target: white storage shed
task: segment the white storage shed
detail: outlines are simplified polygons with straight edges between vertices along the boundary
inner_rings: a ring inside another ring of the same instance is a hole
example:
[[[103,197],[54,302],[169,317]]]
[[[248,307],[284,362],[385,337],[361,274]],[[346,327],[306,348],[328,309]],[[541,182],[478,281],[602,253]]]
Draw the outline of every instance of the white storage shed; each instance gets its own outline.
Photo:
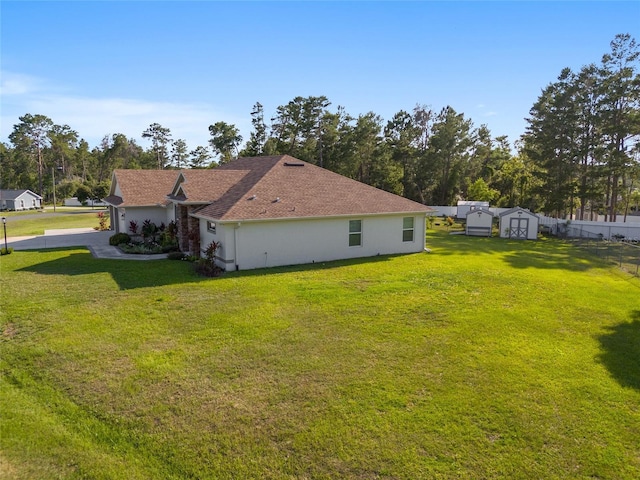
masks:
[[[501,238],[506,238],[528,240],[536,240],[538,235],[539,221],[539,217],[535,214],[526,209],[517,207],[501,212],[499,226]]]
[[[469,210],[466,215],[466,221],[465,234],[471,236],[483,236],[488,237],[492,236],[492,229],[494,216],[492,212],[486,209]]]

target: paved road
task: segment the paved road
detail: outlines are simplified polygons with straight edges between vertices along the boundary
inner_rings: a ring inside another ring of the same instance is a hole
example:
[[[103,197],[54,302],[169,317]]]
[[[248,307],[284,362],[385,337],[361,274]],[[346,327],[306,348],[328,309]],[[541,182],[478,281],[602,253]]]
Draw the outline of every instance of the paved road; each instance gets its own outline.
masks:
[[[7,245],[16,251],[23,250],[38,250],[52,248],[77,247],[87,247],[91,251],[93,256],[97,258],[104,258],[138,260],[150,260],[166,258],[166,254],[154,255],[149,255],[125,254],[115,247],[109,245],[108,239],[115,232],[111,231],[97,231],[91,228],[78,228],[74,229],[68,229],[46,230],[44,235],[19,237],[7,237]]]
[[[48,208],[47,211],[36,213],[32,213],[21,215],[15,215],[7,216],[7,222],[16,223],[24,220],[28,220],[44,218],[49,218],[58,216],[69,215],[93,213],[97,214],[100,211],[108,213],[108,210],[96,207],[95,209],[79,208],[77,210],[59,209],[55,212],[53,212],[52,208]]]

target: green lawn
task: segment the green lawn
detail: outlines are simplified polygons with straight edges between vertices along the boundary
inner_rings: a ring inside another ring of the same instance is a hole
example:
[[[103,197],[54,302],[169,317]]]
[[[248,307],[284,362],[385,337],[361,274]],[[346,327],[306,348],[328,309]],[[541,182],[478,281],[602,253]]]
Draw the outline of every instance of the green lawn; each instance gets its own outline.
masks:
[[[640,479],[640,280],[555,239],[526,242],[456,236],[430,231],[427,253],[228,274],[216,279],[197,278],[186,261],[131,262],[93,259],[85,249],[15,253],[1,257],[1,353],[0,478],[180,479],[184,478],[355,479],[507,478],[512,479]]]
[[[7,236],[11,237],[35,235],[43,235],[45,230],[54,229],[83,228],[83,227],[94,228],[99,227],[98,212],[103,212],[107,217],[107,225],[109,215],[108,210],[95,208],[95,210],[75,207],[57,207],[55,214],[51,207],[43,212],[34,210],[15,212],[2,212],[2,216],[6,217]]]

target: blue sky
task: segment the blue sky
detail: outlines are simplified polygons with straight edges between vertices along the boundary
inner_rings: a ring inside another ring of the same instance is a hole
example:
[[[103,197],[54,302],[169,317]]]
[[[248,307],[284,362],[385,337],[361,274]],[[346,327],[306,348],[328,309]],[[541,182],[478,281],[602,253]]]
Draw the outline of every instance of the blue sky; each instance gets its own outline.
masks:
[[[640,1],[617,2],[509,2],[459,1],[437,2],[298,2],[132,1],[38,2],[1,0],[0,7],[1,22],[0,99],[0,141],[5,141],[22,114],[45,114],[57,124],[67,124],[95,147],[106,134],[123,133],[148,147],[141,134],[154,121],[170,129],[173,137],[185,139],[190,149],[208,144],[208,126],[220,120],[235,124],[247,140],[250,130],[250,111],[257,100],[264,105],[266,118],[296,96],[328,96],[333,110],[341,104],[352,117],[372,111],[389,120],[398,110],[411,110],[418,102],[438,111],[448,104],[478,125],[486,124],[494,136],[506,135],[514,142],[524,131],[529,110],[543,87],[555,80],[564,66],[577,70],[585,64],[599,62],[616,33],[629,33],[640,42]]]

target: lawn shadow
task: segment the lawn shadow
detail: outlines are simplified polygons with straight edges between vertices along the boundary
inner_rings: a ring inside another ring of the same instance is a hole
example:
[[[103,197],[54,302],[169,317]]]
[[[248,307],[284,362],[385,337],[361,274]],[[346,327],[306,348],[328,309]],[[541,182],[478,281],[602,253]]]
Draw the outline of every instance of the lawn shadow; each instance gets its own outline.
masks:
[[[597,338],[601,345],[602,353],[598,356],[598,360],[608,369],[610,373],[618,382],[622,386],[640,390],[640,310],[635,310],[631,312],[631,322],[624,322],[608,328],[608,332],[598,337]]]
[[[561,269],[573,271],[583,271],[604,266],[603,260],[571,245],[555,239],[543,238],[536,240],[514,240],[495,237],[475,237],[463,235],[444,235],[440,233],[427,238],[427,246],[433,247],[437,255],[477,255],[486,254],[492,257],[491,261],[499,259],[518,269],[534,268],[543,269]]]
[[[550,269],[562,269],[581,272],[600,267],[604,265],[602,260],[594,256],[589,255],[573,247],[561,244],[557,244],[550,248],[550,244],[546,244],[533,247],[516,250],[504,256],[504,261],[514,268],[521,269],[529,268]]]
[[[77,254],[77,246],[68,248],[48,249],[47,252],[61,252],[73,250],[69,255],[51,260],[40,262],[18,270],[46,275],[87,275],[99,273],[109,273],[121,290],[171,285],[183,283],[189,283],[212,280],[211,277],[200,276],[195,273],[192,262],[162,260],[134,261],[118,259],[95,259],[90,252]],[[224,272],[220,278],[228,277],[232,278],[256,276],[268,276],[282,273],[301,272],[317,270],[330,270],[336,268],[376,262],[388,261],[400,255],[381,255],[377,256],[342,260],[248,270]]]
[[[109,273],[121,290],[171,285],[176,284],[197,282],[205,279],[195,273],[190,263],[186,262],[162,260],[134,261],[94,258],[89,251],[85,253],[77,253],[78,248],[70,247],[71,248],[50,249],[46,252],[58,252],[73,251],[69,255],[33,264],[16,271],[31,272],[43,275],[65,275],[70,276]]]
[[[395,257],[404,256],[404,254],[398,254],[394,255],[379,255],[371,257],[363,257],[350,259],[338,260],[283,266],[262,268],[249,270],[231,271],[224,273],[223,276],[236,278],[241,277],[246,277],[278,274],[283,273],[292,273],[321,270],[329,270],[342,267],[371,263],[389,261]]]

